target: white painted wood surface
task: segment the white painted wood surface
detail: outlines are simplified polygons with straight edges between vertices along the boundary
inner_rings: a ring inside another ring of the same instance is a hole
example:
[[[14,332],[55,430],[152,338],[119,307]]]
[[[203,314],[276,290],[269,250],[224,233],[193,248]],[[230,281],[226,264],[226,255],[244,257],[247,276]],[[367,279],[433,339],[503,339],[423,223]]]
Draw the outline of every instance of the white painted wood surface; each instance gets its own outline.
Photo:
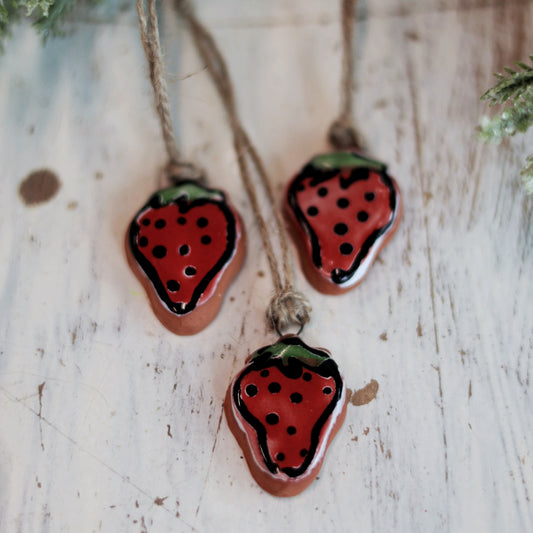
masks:
[[[221,412],[225,389],[249,352],[274,340],[262,316],[272,288],[263,251],[240,181],[223,110],[185,31],[168,4],[164,9],[162,34],[174,116],[183,152],[209,170],[211,182],[227,189],[244,217],[250,240],[246,266],[231,287],[220,315],[207,330],[189,339],[172,336],[154,317],[142,288],[128,268],[121,242],[130,217],[158,185],[158,170],[165,160],[133,6],[105,5],[69,27],[73,34],[41,44],[30,28],[18,27],[0,60],[0,156],[3,184],[0,214],[0,532],[336,531],[387,532],[533,531],[533,414],[530,384],[533,346],[533,198],[523,197],[518,172],[533,141],[532,132],[497,147],[478,143],[473,129],[486,109],[478,97],[493,82],[492,73],[533,53],[533,1],[367,0],[358,7],[355,115],[372,155],[388,161],[402,188],[405,204],[403,223],[363,285],[343,297],[327,297],[314,292],[296,268],[298,287],[307,293],[314,307],[313,321],[303,335],[308,344],[330,347],[352,391],[375,379],[380,384],[376,399],[363,407],[350,404],[345,425],[331,447],[318,481],[297,498],[279,500],[257,488]],[[311,156],[326,149],[325,133],[339,102],[340,44],[337,2],[310,0],[258,2],[201,0],[197,10],[219,42],[235,84],[241,116],[281,194],[284,183]],[[55,170],[63,186],[48,203],[27,208],[17,192],[26,174],[44,166]]]

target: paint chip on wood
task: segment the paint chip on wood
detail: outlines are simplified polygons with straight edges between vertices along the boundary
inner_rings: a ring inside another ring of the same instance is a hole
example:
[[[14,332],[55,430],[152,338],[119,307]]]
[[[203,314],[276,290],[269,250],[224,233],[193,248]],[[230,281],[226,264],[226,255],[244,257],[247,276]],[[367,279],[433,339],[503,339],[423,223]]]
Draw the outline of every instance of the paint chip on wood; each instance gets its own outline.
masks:
[[[48,169],[39,169],[28,174],[19,187],[19,193],[24,203],[28,206],[35,206],[46,202],[53,198],[57,193],[61,185],[60,180],[54,172]]]
[[[348,388],[348,400],[352,405],[359,406],[365,405],[369,403],[374,400],[377,394],[379,388],[379,384],[376,380],[372,379],[366,386],[361,389],[354,391],[350,391]]]

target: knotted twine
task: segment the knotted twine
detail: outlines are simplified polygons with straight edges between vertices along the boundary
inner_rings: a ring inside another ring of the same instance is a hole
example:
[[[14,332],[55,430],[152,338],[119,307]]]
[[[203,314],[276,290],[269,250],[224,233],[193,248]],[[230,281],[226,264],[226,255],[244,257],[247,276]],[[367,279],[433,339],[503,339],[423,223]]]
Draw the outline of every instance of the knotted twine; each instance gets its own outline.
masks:
[[[233,143],[237,158],[240,175],[260,231],[261,239],[266,253],[274,287],[274,294],[268,306],[266,316],[279,335],[290,326],[299,326],[299,333],[310,320],[311,307],[306,297],[300,292],[294,289],[287,236],[280,215],[275,207],[275,202],[270,180],[260,157],[238,117],[233,88],[225,62],[212,36],[196,17],[189,3],[185,0],[175,0],[175,6],[188,25],[198,53],[205,64],[226,111],[233,137]],[[150,76],[156,99],[156,104],[171,165],[184,166],[176,150],[168,104],[168,99],[157,26],[156,0],[148,0],[150,25],[148,25],[144,8],[144,0],[137,0],[137,8],[143,44],[150,68]],[[257,195],[256,187],[250,173],[250,165],[254,167],[269,202],[269,208],[274,217],[276,233],[281,251],[281,268],[275,252],[268,226],[262,214]]]
[[[339,116],[334,120],[329,129],[328,138],[333,147],[339,150],[356,149],[360,149],[360,142],[358,135],[354,126],[352,117],[353,111],[354,70],[355,56],[353,45],[354,22],[357,0],[341,0],[342,40],[342,67],[341,90],[341,103]]]
[[[148,63],[150,79],[154,92],[155,105],[158,115],[168,159],[164,172],[165,176],[172,181],[181,179],[204,180],[204,172],[192,163],[184,159],[177,147],[171,115],[165,72],[160,43],[159,35],[157,11],[155,0],[148,0],[148,16],[145,10],[144,0],[138,0],[136,4],[140,30],[141,39]]]

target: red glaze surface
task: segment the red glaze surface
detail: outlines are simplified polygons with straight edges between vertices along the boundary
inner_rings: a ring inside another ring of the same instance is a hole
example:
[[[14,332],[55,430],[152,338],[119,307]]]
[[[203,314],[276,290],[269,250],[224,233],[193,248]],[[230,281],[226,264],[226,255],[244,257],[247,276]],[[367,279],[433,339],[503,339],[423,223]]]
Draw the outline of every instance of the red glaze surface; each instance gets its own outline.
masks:
[[[137,219],[140,226],[139,243],[146,242],[144,246],[139,245],[139,250],[155,267],[170,300],[174,303],[189,303],[199,280],[203,279],[215,265],[224,252],[227,245],[227,225],[224,215],[216,204],[208,203],[190,209],[187,213],[180,213],[177,204],[172,204],[156,209],[147,208]],[[221,271],[207,286],[198,302],[200,304],[212,295],[221,274]],[[156,258],[153,252],[156,246],[163,246],[167,252],[163,258]],[[179,290],[172,291],[167,287],[176,287],[174,280],[179,286]],[[164,227],[157,228],[156,223],[162,224],[164,220]]]
[[[355,182],[346,190],[341,188],[340,177],[349,178],[350,169],[343,169],[336,177],[314,186],[310,184],[312,177],[302,181],[303,189],[297,192],[297,200],[303,212],[307,214],[310,208],[315,207],[319,212],[314,216],[307,215],[307,220],[320,242],[322,265],[320,269],[327,278],[331,278],[333,270],[338,268],[348,270],[365,242],[376,229],[384,226],[394,216],[389,205],[389,190],[381,180],[378,172],[370,171],[368,180]],[[349,253],[341,253],[341,246],[346,243],[353,250]],[[308,254],[312,255],[311,242],[306,239],[305,246]],[[342,205],[347,199],[348,207],[340,208],[338,201]],[[341,230],[340,234],[335,231],[336,227]],[[319,190],[322,194],[327,191],[324,196],[319,195]],[[373,199],[367,201],[366,196]],[[357,215],[365,219],[360,220]]]
[[[281,469],[289,467],[298,468],[302,466],[311,444],[311,432],[319,417],[330,402],[332,397],[336,390],[335,380],[331,377],[325,377],[306,371],[298,380],[286,378],[276,367],[268,368],[269,376],[262,376],[260,371],[249,373],[241,383],[241,394],[251,414],[263,423],[267,429],[267,445],[271,457]],[[252,396],[246,393],[249,385],[257,388],[257,393]],[[274,424],[268,424],[268,415],[275,415],[279,420]],[[301,401],[295,403],[290,397],[295,394],[301,396]],[[304,374],[309,381],[303,380]]]

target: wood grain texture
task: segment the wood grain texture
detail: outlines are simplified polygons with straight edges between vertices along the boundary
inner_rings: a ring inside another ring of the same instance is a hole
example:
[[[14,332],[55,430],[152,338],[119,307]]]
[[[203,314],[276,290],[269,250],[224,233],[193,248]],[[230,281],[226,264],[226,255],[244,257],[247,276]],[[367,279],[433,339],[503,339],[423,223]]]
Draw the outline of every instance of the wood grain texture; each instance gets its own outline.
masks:
[[[229,290],[220,315],[202,334],[187,338],[170,335],[155,318],[144,293],[127,264],[121,241],[130,219],[158,183],[164,153],[133,7],[104,6],[73,27],[67,38],[49,40],[44,49],[30,27],[18,27],[0,62],[0,151],[4,182],[0,213],[0,532],[330,531],[533,531],[532,406],[530,387],[533,346],[533,199],[524,196],[517,174],[533,141],[532,131],[496,147],[476,140],[475,127],[486,108],[478,96],[493,83],[492,73],[533,53],[533,2],[495,0],[361,1],[357,9],[355,118],[371,155],[387,161],[404,194],[404,218],[398,231],[360,288],[339,298],[314,292],[296,266],[297,287],[308,295],[315,311],[304,341],[331,349],[351,391],[378,390],[372,402],[350,402],[344,427],[333,442],[317,482],[298,497],[280,501],[256,486],[223,417],[222,404],[227,386],[250,352],[274,339],[263,318],[272,287],[257,228],[238,178],[237,164],[223,110],[187,34],[169,4],[164,4],[162,35],[174,118],[182,152],[207,169],[212,185],[224,187],[243,216],[250,244],[244,269]],[[339,103],[340,39],[336,2],[214,2],[198,2],[198,13],[213,30],[234,79],[241,118],[264,158],[280,200],[284,184],[310,157],[327,149],[324,137]],[[55,171],[62,185],[49,201],[28,207],[19,196],[19,185],[30,172],[43,168]]]

